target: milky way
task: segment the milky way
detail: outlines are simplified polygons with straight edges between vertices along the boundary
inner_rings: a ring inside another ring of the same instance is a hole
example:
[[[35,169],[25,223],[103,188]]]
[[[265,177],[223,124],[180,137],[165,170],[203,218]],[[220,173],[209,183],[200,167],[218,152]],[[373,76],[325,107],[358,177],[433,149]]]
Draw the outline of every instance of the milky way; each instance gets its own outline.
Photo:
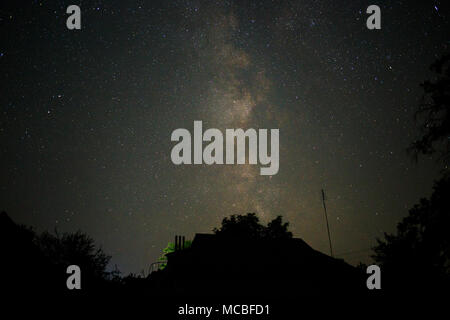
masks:
[[[1,24],[0,66],[1,209],[7,211],[14,220],[34,227],[38,230],[85,231],[99,243],[123,272],[139,272],[157,259],[168,242],[177,234],[192,238],[196,232],[211,232],[226,215],[256,212],[264,223],[280,214],[288,221],[295,236],[302,238],[313,247],[327,253],[328,243],[320,193],[325,188],[333,244],[336,254],[351,263],[369,260],[369,249],[384,231],[392,232],[396,224],[420,198],[430,195],[432,183],[438,172],[433,159],[423,159],[416,165],[404,151],[418,133],[412,118],[423,92],[419,84],[432,76],[428,66],[449,49],[447,9],[438,0],[418,5],[406,1],[393,4],[381,1],[382,30],[367,30],[366,25],[368,3],[359,1],[347,3],[324,1],[101,1],[80,2],[83,29],[70,31],[66,27],[68,1],[30,1],[26,4],[11,4],[0,10]],[[193,129],[194,120],[202,120],[204,128],[280,129],[280,170],[275,176],[260,176],[259,165],[175,165],[170,161],[171,133],[178,128]]]

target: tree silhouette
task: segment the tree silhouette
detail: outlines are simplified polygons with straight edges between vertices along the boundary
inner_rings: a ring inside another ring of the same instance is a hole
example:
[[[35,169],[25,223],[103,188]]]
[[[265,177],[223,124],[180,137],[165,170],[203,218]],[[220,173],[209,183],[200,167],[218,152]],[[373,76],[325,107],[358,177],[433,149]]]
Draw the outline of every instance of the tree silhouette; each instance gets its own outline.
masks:
[[[410,210],[408,215],[397,225],[397,235],[385,234],[385,240],[377,240],[378,244],[374,249],[375,253],[372,258],[387,272],[390,283],[396,283],[396,287],[421,289],[425,287],[442,288],[450,284],[450,234],[448,230],[450,223],[450,176],[445,176],[436,182],[430,199],[423,199]]]
[[[430,69],[438,75],[436,81],[426,81],[421,85],[424,90],[422,101],[415,115],[415,119],[419,126],[421,134],[420,138],[413,142],[408,149],[417,160],[419,154],[429,155],[435,153],[437,153],[447,166],[450,156],[450,54],[446,54],[431,65]]]
[[[289,222],[283,223],[282,220],[282,216],[278,216],[270,222],[268,224],[266,228],[265,229],[265,235],[263,235],[267,238],[274,239],[279,239],[292,238],[292,233],[288,231]]]
[[[409,215],[398,224],[396,234],[384,234],[384,240],[377,239],[377,244],[374,248],[374,260],[385,272],[388,287],[412,292],[427,289],[441,290],[450,284],[450,235],[448,228],[450,221],[450,175],[448,171],[448,161],[450,157],[450,54],[446,54],[432,65],[430,69],[438,75],[434,81],[426,81],[421,85],[424,90],[422,101],[415,115],[416,120],[420,128],[420,138],[413,142],[407,150],[416,158],[421,154],[425,155],[438,154],[444,163],[444,170],[443,175],[435,184],[430,199],[424,198],[409,211]]]
[[[79,231],[75,233],[53,234],[46,232],[38,234],[30,228],[14,223],[6,213],[2,212],[0,216],[0,242],[2,254],[2,262],[6,276],[6,284],[2,285],[10,290],[25,291],[39,290],[41,292],[67,292],[66,281],[67,277],[66,268],[71,265],[79,265],[82,275],[81,279],[83,291],[92,289],[94,290],[106,288],[105,285],[118,283],[120,279],[120,273],[117,268],[110,272],[106,270],[111,256],[106,255],[101,248],[97,248],[92,238]]]
[[[216,235],[223,237],[238,238],[261,239],[281,239],[292,238],[292,233],[287,230],[290,223],[282,223],[282,216],[278,216],[270,222],[269,222],[267,226],[260,224],[259,219],[255,213],[248,213],[245,215],[233,215],[223,218],[220,229],[214,228],[213,230]]]
[[[106,269],[111,257],[105,254],[101,248],[96,248],[94,240],[84,233],[78,231],[74,233],[65,233],[61,235],[57,233],[54,235],[48,232],[43,233],[37,237],[37,242],[38,246],[46,257],[50,260],[53,265],[65,270],[70,265],[74,264],[79,266],[83,273],[83,279],[88,279],[93,281],[105,280],[110,276]]]

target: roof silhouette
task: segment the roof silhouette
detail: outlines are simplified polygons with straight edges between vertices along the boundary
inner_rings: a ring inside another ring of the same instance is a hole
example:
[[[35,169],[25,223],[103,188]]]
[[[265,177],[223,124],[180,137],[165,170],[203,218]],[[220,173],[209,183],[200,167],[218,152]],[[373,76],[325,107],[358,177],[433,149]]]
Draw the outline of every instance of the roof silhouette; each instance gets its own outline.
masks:
[[[365,287],[365,280],[357,269],[341,260],[329,256],[311,248],[306,242],[299,238],[283,239],[253,239],[222,237],[214,234],[196,234],[190,248],[180,250],[167,254],[168,263],[165,269],[151,274],[148,279],[156,284],[160,292],[170,295],[176,294],[183,295],[246,296],[275,296],[296,294],[306,296],[339,293],[354,293],[361,292]]]

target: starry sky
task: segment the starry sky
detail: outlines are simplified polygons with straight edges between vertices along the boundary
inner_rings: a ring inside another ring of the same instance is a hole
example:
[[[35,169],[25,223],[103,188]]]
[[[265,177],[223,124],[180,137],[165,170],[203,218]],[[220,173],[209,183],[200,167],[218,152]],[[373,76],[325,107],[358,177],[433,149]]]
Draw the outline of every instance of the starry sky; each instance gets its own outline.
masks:
[[[191,239],[196,232],[211,232],[226,215],[256,212],[264,224],[280,214],[289,222],[291,231],[316,249],[328,254],[328,242],[320,191],[325,188],[332,240],[336,255],[350,263],[369,262],[369,249],[384,232],[393,232],[397,223],[419,199],[430,195],[432,183],[440,171],[433,158],[423,158],[415,164],[405,150],[418,134],[412,117],[422,94],[420,83],[433,77],[428,66],[449,49],[448,7],[439,1],[423,1],[419,4],[408,1],[285,1],[112,1],[2,1],[0,9],[0,174],[1,180],[0,205],[15,221],[32,226],[38,231],[84,231],[95,239],[124,273],[145,271],[177,233]],[[280,170],[275,176],[260,176],[259,165],[174,165],[171,161],[171,132],[180,127],[193,132],[193,120],[203,120],[203,128],[280,129]],[[366,9],[371,3],[381,6],[381,30],[368,30]],[[81,30],[68,30],[66,8],[73,3],[81,7]]]

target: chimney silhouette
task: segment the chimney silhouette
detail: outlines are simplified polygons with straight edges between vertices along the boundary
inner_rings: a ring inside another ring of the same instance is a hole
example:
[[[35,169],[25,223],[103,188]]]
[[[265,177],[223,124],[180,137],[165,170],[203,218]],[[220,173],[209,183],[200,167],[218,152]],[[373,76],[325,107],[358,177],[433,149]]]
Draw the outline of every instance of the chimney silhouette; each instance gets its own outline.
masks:
[[[185,245],[185,236],[180,236],[176,235],[175,238],[175,251],[178,251],[184,249]]]

